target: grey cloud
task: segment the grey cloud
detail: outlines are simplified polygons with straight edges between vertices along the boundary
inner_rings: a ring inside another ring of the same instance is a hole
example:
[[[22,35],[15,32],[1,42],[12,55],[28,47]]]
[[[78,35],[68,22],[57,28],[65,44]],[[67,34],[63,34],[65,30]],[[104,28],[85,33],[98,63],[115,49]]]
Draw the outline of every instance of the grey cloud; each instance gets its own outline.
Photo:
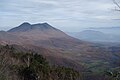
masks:
[[[120,18],[120,17],[119,13],[112,11],[113,7],[114,9],[114,5],[112,1],[108,0],[2,0],[0,4],[2,6],[0,9],[0,14],[1,18],[0,22],[2,22],[0,25],[1,26],[7,26],[12,25],[14,26],[19,24],[20,22],[27,21],[34,23],[39,22],[46,22],[50,23],[58,28],[62,29],[63,30],[68,30],[79,29],[92,26],[98,27],[96,26],[107,26],[116,25],[116,26],[120,25],[119,23],[120,22],[112,19]],[[13,21],[10,21],[11,20]]]

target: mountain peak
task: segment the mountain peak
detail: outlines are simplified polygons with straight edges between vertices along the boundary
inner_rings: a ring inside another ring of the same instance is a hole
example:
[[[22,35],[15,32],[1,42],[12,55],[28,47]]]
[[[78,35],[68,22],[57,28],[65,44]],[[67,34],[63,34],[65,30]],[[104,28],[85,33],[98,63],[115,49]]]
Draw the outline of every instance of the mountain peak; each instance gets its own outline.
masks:
[[[42,23],[40,24],[49,25],[46,21],[45,23]]]
[[[37,24],[33,24],[32,27],[34,29],[45,30],[52,29],[56,30],[56,28],[52,27],[50,24],[46,23],[39,23]]]
[[[22,32],[27,31],[31,29],[31,24],[27,22],[25,22],[23,23],[17,27],[11,29],[7,32]]]
[[[24,32],[30,30],[38,30],[42,31],[50,29],[49,30],[51,29],[52,30],[58,30],[47,23],[41,23],[35,24],[31,24],[27,22],[25,22],[23,23],[19,26],[11,29],[7,32]]]
[[[28,22],[25,22],[20,25],[32,25]]]

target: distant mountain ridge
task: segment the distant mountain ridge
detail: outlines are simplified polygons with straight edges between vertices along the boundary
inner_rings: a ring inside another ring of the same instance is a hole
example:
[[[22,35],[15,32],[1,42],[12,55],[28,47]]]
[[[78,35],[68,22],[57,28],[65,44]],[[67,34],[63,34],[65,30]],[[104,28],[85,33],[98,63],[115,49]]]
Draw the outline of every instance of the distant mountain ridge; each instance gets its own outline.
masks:
[[[27,22],[22,23],[20,26],[19,26],[11,29],[7,31],[10,32],[23,32],[35,29],[44,30],[49,29],[53,29],[58,30],[56,29],[47,23],[43,23],[35,24],[31,24]]]
[[[84,31],[73,33],[68,33],[68,34],[81,40],[92,42],[116,42],[116,43],[120,42],[120,38],[119,35],[111,34],[105,33],[100,31],[94,30],[84,30]]]
[[[1,31],[0,34],[0,45],[6,45],[6,44],[10,45],[19,50],[27,51],[25,50],[31,51],[31,50],[36,52],[44,56],[50,63],[50,64],[63,66],[73,68],[76,70],[81,72],[82,71],[87,70],[88,73],[93,71],[91,71],[89,70],[87,65],[93,63],[100,62],[98,66],[97,64],[95,67],[92,68],[96,70],[96,66],[101,71],[101,67],[105,67],[106,69],[109,67],[111,67],[119,65],[120,57],[120,52],[119,43],[118,46],[113,47],[102,44],[97,44],[81,40],[75,38],[68,35],[62,31],[53,27],[47,23],[44,23],[32,24],[24,22],[20,25],[7,31]],[[95,32],[87,31],[87,35],[84,37],[88,36],[89,37],[92,35],[92,36],[97,33],[98,33],[99,36],[95,36],[98,37],[98,39],[102,35],[100,34],[105,35],[100,32],[95,31]],[[94,79],[90,78],[93,80],[103,80],[96,78]],[[91,34],[89,34],[89,32],[93,33]],[[82,32],[85,33],[86,33],[86,31]],[[85,36],[83,35],[82,35],[83,37]],[[85,79],[88,80],[90,79]]]
[[[91,27],[88,29],[120,29],[120,26],[115,26],[117,27],[100,27],[94,28],[96,27]]]
[[[20,44],[23,45],[29,45],[27,44],[33,45],[47,47],[62,48],[64,49],[65,47],[71,49],[72,47],[74,48],[76,47],[73,47],[78,45],[78,43],[83,43],[84,45],[84,41],[81,41],[72,37],[68,35],[62,31],[53,27],[47,23],[29,24],[31,23],[25,22],[20,25],[7,31],[6,33],[12,34],[12,35],[16,36],[17,39],[15,39],[9,40],[12,39],[8,37],[8,39],[5,39],[6,43],[11,43],[11,42],[15,44],[16,44],[17,40],[18,41],[20,46]]]

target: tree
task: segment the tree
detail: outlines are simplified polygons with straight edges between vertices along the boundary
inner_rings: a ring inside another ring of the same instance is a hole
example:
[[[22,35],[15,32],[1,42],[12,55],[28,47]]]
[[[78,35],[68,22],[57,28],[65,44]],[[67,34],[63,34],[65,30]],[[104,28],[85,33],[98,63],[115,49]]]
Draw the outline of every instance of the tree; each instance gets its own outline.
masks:
[[[80,79],[79,78],[79,72],[78,72],[71,68],[67,68],[63,66],[64,67],[56,66],[56,67],[49,64],[49,63],[46,58],[45,58],[41,55],[38,54],[34,52],[25,52],[19,51],[16,49],[8,45],[1,47],[0,45],[0,80],[82,80]]]
[[[26,63],[23,65],[18,66],[18,73],[21,79],[22,80],[49,80],[50,67],[48,63],[45,58],[44,59],[41,55],[30,53],[25,53],[27,54],[23,54],[22,58],[19,59],[21,59],[23,63]]]
[[[113,0],[114,4],[116,5],[115,9],[116,11],[120,11],[120,4],[115,0]]]
[[[105,72],[105,76],[106,74],[109,78],[109,80],[120,80],[120,68],[118,67],[119,68],[114,68],[111,70]]]
[[[9,52],[9,48],[11,48],[7,45],[3,47],[0,46],[0,80],[7,80],[11,77],[9,77],[10,74],[9,69],[10,71],[11,62],[8,56]]]

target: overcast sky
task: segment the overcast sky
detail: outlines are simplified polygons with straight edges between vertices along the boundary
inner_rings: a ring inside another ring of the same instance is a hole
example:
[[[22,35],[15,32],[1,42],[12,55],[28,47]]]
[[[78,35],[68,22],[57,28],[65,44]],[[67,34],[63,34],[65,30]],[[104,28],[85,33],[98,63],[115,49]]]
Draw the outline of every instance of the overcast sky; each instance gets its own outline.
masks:
[[[120,26],[120,12],[114,11],[115,6],[112,1],[113,0],[0,0],[0,30],[7,30],[16,26],[24,22],[37,23],[46,22],[59,29],[64,30],[62,31],[73,32],[78,31],[84,28],[95,27],[113,27]]]

